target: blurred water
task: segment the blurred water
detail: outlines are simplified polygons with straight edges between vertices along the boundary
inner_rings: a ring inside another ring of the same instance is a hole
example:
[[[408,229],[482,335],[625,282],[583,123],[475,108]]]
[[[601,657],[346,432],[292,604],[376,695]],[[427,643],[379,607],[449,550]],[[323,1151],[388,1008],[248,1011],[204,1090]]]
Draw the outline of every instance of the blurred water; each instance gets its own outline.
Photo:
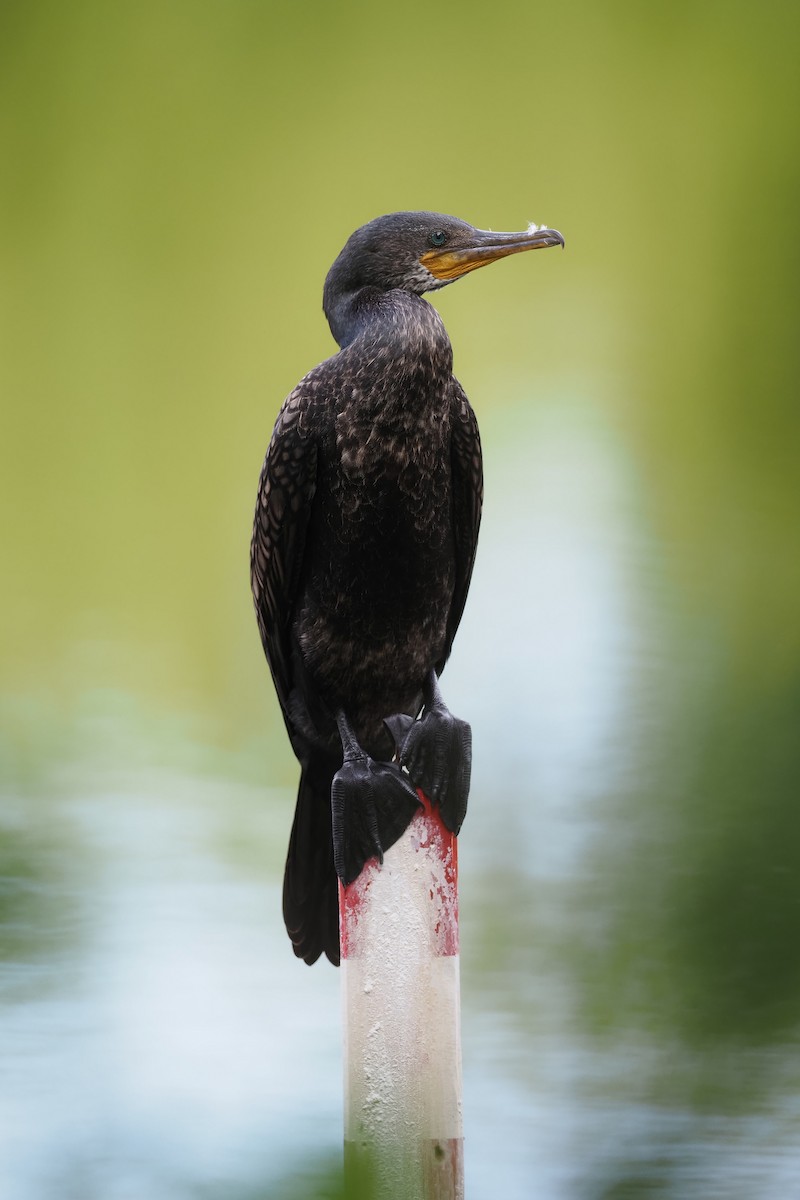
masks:
[[[444,687],[450,704],[474,722],[475,770],[471,808],[461,841],[466,1163],[469,1196],[549,1200],[650,1195],[783,1198],[800,1190],[800,1155],[790,1135],[798,1113],[789,1043],[776,1050],[770,1088],[750,1105],[694,1106],[689,1090],[661,1099],[652,1081],[664,1068],[664,1041],[643,1027],[616,1027],[598,1041],[581,1015],[582,978],[571,971],[569,946],[595,919],[577,896],[599,867],[594,852],[609,819],[608,798],[641,778],[652,715],[643,701],[670,652],[660,569],[640,506],[639,485],[625,446],[581,398],[561,394],[520,418],[518,443],[501,458],[488,449],[486,520],[472,594]],[[136,734],[107,703],[89,715],[85,756],[52,771],[52,795],[5,797],[4,886],[7,908],[16,895],[16,942],[7,925],[0,1030],[0,1195],[19,1200],[316,1196],[313,1169],[337,1156],[342,1138],[338,975],[324,964],[309,970],[293,958],[280,919],[280,872],[293,802],[290,788],[270,788],[271,762],[259,762],[263,783],[246,782],[238,773],[137,768]]]
[[[199,779],[155,777],[123,792],[95,794],[66,802],[63,815],[95,865],[80,884],[81,943],[77,956],[65,946],[50,988],[3,1012],[3,1045],[2,1196],[39,1197],[67,1194],[109,1196],[188,1194],[196,1183],[220,1178],[234,1191],[253,1177],[269,1180],[288,1161],[303,1160],[313,1128],[315,1147],[335,1146],[339,1139],[338,989],[332,972],[303,976],[288,953],[280,921],[279,879],[251,878],[219,855],[217,844],[222,815],[259,844],[264,836],[253,800],[239,785],[210,787]]]

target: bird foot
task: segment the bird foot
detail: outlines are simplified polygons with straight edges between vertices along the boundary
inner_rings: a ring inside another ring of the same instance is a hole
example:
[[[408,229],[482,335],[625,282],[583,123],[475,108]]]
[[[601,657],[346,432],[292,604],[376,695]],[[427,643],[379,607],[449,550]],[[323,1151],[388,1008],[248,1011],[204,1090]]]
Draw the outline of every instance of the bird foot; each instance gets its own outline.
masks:
[[[413,784],[438,805],[443,822],[451,832],[458,834],[466,814],[471,774],[472,736],[469,724],[455,717],[444,704],[434,675],[430,690],[431,699],[421,717],[415,720],[405,714],[396,714],[385,719],[384,723],[397,746],[397,762],[406,769]]]
[[[357,879],[368,859],[376,857],[383,862],[383,852],[391,847],[403,833],[421,806],[415,789],[397,765],[374,760],[363,752],[346,724],[342,732],[343,717],[340,722],[344,750],[344,763],[334,777],[331,792],[334,862],[337,875],[345,886]]]

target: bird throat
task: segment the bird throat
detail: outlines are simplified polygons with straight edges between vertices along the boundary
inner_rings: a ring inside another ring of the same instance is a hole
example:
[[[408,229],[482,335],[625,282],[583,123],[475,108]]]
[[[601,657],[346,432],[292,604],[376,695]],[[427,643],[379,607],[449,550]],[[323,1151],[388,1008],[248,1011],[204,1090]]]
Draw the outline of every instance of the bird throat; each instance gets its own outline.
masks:
[[[403,472],[413,464],[424,469],[427,458],[437,453],[448,424],[448,402],[452,380],[452,346],[437,310],[420,297],[397,291],[381,297],[379,314],[365,325],[360,335],[339,356],[345,369],[341,398],[336,411],[336,439],[342,470],[351,476],[378,469]]]

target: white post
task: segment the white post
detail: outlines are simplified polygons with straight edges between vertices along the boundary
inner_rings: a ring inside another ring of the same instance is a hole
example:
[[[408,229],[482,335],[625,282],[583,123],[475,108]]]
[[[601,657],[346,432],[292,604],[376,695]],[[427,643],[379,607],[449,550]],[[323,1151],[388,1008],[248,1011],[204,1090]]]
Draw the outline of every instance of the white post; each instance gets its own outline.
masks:
[[[355,882],[339,890],[344,1039],[345,1174],[352,1179],[366,1160],[373,1174],[370,1195],[375,1200],[464,1200],[457,870],[457,841],[421,792],[423,806],[399,841],[386,852],[382,866],[372,859]]]

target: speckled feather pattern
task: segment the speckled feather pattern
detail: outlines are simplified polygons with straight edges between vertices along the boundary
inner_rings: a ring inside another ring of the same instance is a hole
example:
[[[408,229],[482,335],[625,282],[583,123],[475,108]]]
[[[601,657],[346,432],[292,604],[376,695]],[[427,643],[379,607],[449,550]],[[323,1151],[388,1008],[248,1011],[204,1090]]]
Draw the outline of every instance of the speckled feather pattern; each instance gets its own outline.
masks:
[[[261,476],[251,552],[253,590],[261,635],[295,750],[301,752],[304,744],[336,750],[338,739],[331,719],[335,708],[344,708],[362,745],[377,757],[391,753],[382,718],[396,712],[414,713],[421,707],[423,681],[434,664],[441,669],[448,655],[465,600],[475,552],[481,504],[481,457],[475,416],[452,372],[452,351],[437,311],[418,296],[395,290],[379,300],[377,316],[350,345],[309,373],[291,393],[280,411]]]

